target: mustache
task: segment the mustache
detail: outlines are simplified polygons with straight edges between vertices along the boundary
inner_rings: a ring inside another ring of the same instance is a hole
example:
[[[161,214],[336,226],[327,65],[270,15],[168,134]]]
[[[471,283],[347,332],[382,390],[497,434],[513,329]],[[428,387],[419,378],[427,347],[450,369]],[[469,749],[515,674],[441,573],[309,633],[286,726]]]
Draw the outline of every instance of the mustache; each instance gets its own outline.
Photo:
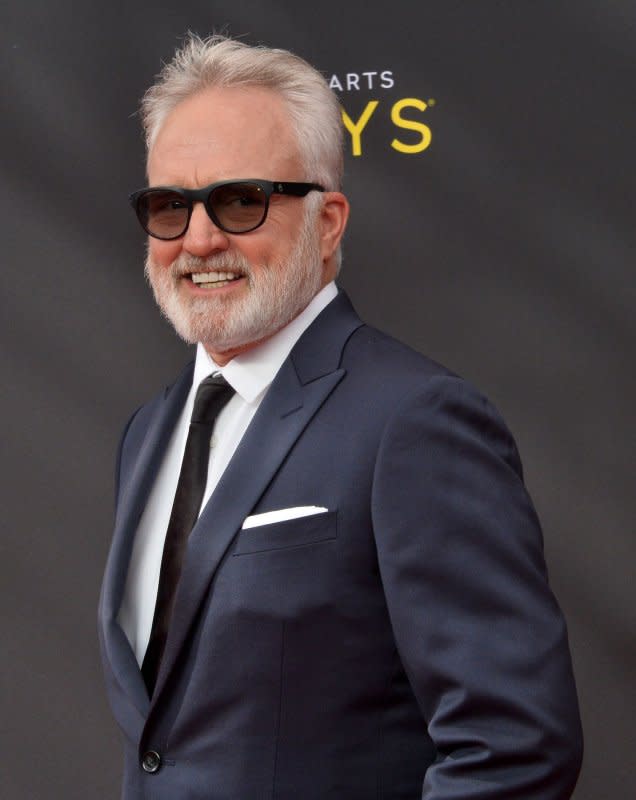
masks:
[[[252,274],[252,268],[249,262],[242,254],[234,253],[219,253],[203,258],[186,253],[180,254],[169,266],[169,273],[172,278],[177,278],[197,272],[218,271],[229,271],[250,278]],[[152,260],[149,255],[147,261],[152,264]]]

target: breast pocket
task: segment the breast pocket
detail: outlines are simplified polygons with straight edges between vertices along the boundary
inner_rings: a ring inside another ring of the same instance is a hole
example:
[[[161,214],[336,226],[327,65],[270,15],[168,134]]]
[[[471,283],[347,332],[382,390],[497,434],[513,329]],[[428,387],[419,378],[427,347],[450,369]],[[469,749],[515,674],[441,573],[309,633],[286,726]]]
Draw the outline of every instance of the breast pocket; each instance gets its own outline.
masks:
[[[299,548],[330,541],[335,540],[337,536],[337,515],[335,510],[306,516],[259,526],[247,529],[241,532],[237,538],[233,556],[236,557],[293,548]]]
[[[337,573],[337,512],[326,512],[320,514],[283,521],[243,530],[237,538],[233,552],[221,576],[223,588],[227,585],[229,600],[228,606],[238,618],[252,618],[302,621],[307,624],[318,616],[330,613],[335,602]]]

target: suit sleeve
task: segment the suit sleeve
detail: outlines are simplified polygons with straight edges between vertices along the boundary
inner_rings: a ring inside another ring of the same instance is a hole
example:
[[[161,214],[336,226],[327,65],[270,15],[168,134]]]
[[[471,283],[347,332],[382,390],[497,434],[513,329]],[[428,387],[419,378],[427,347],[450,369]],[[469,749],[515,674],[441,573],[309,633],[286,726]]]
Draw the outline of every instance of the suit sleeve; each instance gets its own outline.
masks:
[[[121,481],[121,469],[124,446],[126,439],[132,424],[141,409],[138,407],[128,420],[123,430],[119,440],[115,463],[114,490],[115,504],[117,504],[119,497]]]
[[[422,800],[559,800],[570,797],[579,771],[582,747],[578,709],[564,620],[548,585],[539,523],[522,481],[521,466],[513,440],[494,408],[465,382],[453,377],[436,377],[426,389],[402,400],[385,429],[375,469],[372,512],[381,575],[399,653],[438,753],[425,777]]]

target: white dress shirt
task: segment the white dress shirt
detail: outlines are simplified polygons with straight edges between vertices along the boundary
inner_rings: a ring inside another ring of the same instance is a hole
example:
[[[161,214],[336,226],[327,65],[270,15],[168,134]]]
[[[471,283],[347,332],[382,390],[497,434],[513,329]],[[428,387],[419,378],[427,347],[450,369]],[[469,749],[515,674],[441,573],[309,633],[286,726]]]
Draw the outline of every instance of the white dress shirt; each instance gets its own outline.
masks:
[[[192,386],[179,419],[176,424],[136,533],[121,607],[117,617],[133,648],[137,661],[141,665],[149,640],[157,595],[163,547],[186,443],[195,396],[200,382],[213,373],[221,374],[236,392],[218,416],[212,435],[207,480],[201,511],[207,503],[276,374],[299,338],[318,315],[337,296],[337,288],[333,282],[323,288],[303,311],[283,329],[260,345],[234,358],[221,369],[217,366],[202,346],[198,344]]]

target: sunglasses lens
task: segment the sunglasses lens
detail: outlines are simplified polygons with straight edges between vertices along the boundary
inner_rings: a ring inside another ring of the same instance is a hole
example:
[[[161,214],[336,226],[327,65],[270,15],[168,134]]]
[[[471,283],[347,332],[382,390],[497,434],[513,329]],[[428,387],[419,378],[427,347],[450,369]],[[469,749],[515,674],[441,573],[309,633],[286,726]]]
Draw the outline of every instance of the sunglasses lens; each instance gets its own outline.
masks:
[[[144,228],[150,235],[162,239],[170,239],[177,238],[185,232],[188,223],[189,211],[187,201],[177,192],[161,190],[157,191],[149,191],[140,196],[137,205],[137,213],[139,220]]]
[[[246,232],[257,227],[264,221],[267,211],[268,200],[265,191],[257,184],[246,182],[236,182],[220,186],[212,191],[208,199],[208,206],[220,224],[227,232],[234,233]]]

